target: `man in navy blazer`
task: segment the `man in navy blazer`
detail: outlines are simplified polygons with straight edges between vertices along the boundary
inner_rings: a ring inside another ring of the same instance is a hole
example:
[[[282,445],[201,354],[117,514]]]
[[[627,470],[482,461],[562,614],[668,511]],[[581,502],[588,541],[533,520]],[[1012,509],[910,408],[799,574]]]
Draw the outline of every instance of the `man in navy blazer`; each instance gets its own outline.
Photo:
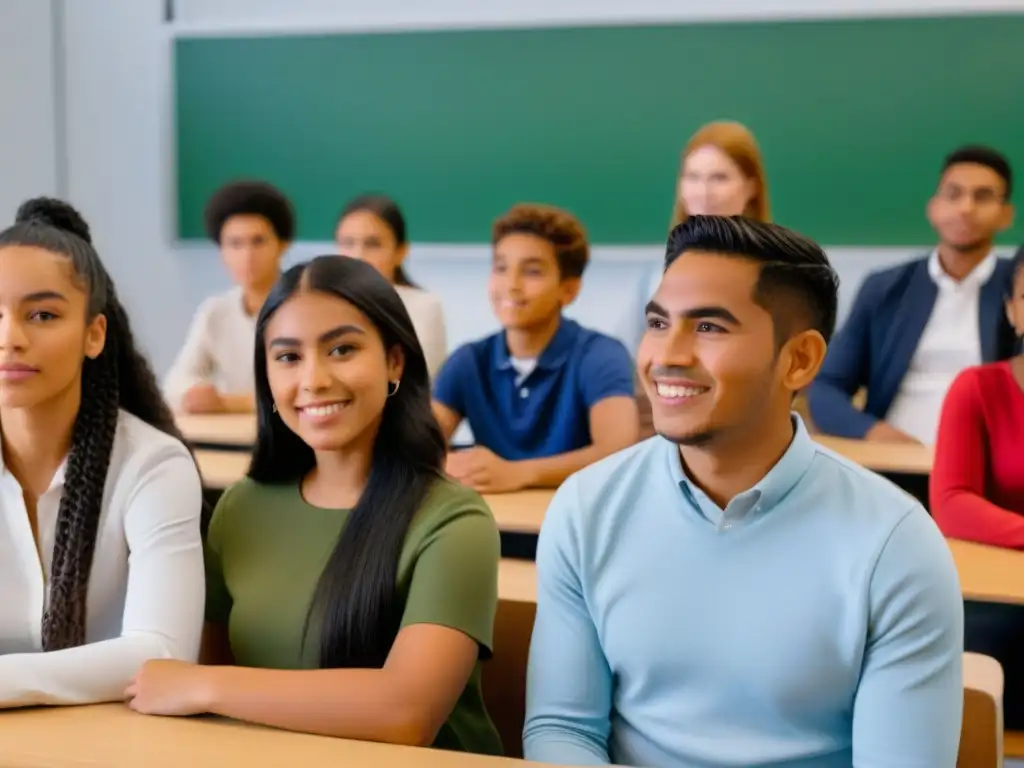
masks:
[[[822,369],[807,394],[813,423],[823,432],[844,437],[882,441],[934,443],[943,396],[957,374],[967,367],[1012,356],[1015,338],[1004,314],[1005,291],[1009,288],[1009,261],[997,258],[992,250],[996,235],[1013,224],[1012,175],[1007,159],[990,148],[972,146],[959,149],[946,158],[937,190],[927,205],[927,215],[940,240],[932,255],[869,275],[861,286],[847,320],[830,345]],[[861,411],[850,400],[859,389],[866,388],[866,403]]]

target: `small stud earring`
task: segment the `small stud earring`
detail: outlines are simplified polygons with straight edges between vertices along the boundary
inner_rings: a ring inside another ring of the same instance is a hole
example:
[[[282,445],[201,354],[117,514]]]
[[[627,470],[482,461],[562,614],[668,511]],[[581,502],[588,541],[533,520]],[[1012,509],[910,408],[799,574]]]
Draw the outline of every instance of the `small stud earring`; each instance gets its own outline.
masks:
[[[272,405],[272,411],[275,413],[277,413],[277,408],[276,403]]]
[[[388,383],[388,389],[387,396],[390,397],[394,396],[399,390],[400,384],[400,380],[396,380]]]

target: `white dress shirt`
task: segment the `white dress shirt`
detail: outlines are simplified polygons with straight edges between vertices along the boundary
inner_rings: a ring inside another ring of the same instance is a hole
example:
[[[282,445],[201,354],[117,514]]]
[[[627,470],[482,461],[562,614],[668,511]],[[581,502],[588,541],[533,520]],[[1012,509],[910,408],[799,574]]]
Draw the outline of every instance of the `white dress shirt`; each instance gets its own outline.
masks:
[[[438,297],[426,291],[408,286],[395,286],[396,290],[403,302],[409,314],[426,359],[429,374],[432,379],[445,360],[448,354],[443,308],[442,304]]]
[[[225,293],[208,298],[198,308],[184,343],[167,376],[164,387],[166,399],[174,410],[180,409],[182,397],[192,387],[201,383],[211,383],[223,394],[248,394],[254,390],[254,350],[256,317],[246,312],[242,290],[235,288]]]
[[[121,700],[126,686],[145,661],[161,657],[197,661],[203,620],[205,589],[200,523],[202,495],[199,473],[186,448],[178,441],[126,412],[121,412],[106,480],[87,598],[86,646],[42,653],[42,618],[47,600],[58,507],[64,488],[64,464],[37,502],[38,549],[31,527],[20,484],[0,462],[0,708],[50,704],[79,704]]]
[[[979,318],[981,288],[992,276],[997,264],[996,253],[991,253],[959,282],[944,272],[937,251],[932,253],[928,263],[929,274],[939,289],[932,312],[895,398],[885,419],[888,423],[927,445],[934,444],[943,401],[950,386],[957,375],[967,367],[982,364]]]

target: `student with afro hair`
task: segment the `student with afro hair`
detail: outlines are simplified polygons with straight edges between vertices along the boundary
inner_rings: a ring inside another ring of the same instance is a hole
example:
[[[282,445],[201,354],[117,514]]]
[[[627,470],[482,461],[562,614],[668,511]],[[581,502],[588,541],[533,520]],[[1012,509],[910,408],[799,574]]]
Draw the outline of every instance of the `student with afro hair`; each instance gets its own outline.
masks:
[[[208,237],[217,243],[226,267],[235,285],[230,291],[209,298],[199,307],[185,341],[165,382],[165,394],[175,411],[188,413],[250,412],[254,410],[252,361],[256,316],[280,274],[282,257],[295,235],[295,218],[292,205],[281,192],[269,184],[257,181],[236,181],[223,186],[211,198],[206,207],[205,220]]]

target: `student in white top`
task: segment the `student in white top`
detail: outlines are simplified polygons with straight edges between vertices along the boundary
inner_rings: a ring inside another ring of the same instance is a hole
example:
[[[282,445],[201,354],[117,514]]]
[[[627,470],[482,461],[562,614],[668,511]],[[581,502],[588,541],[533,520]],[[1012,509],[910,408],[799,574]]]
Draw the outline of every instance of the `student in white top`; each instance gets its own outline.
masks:
[[[734,121],[722,120],[704,124],[690,137],[682,151],[675,190],[670,231],[691,215],[743,216],[761,222],[771,222],[768,181],[760,146],[752,132],[744,125]],[[636,331],[637,343],[645,332],[643,308],[657,290],[663,277],[663,264],[659,263],[642,283],[639,310],[633,314],[642,321]]]
[[[206,233],[217,243],[235,287],[226,293],[208,298],[198,309],[184,344],[165,382],[166,396],[175,410],[187,413],[253,412],[254,408],[253,362],[256,315],[280,274],[282,258],[295,234],[295,218],[291,204],[279,190],[263,182],[240,181],[227,184],[212,195],[205,212]]]
[[[447,357],[447,339],[442,304],[438,297],[422,289],[411,281],[402,265],[409,251],[405,218],[396,203],[383,195],[363,195],[352,200],[339,215],[335,235],[339,253],[368,262],[393,284],[409,314],[426,359],[430,376],[434,376]]]
[[[0,539],[0,708],[40,705],[82,704],[122,699],[125,686],[147,660],[169,658],[194,661],[198,656],[204,606],[204,579],[200,524],[202,493],[197,467],[175,429],[170,409],[161,397],[153,372],[136,348],[126,314],[91,243],[88,227],[74,209],[59,201],[38,198],[21,206],[14,226],[0,233]]]

